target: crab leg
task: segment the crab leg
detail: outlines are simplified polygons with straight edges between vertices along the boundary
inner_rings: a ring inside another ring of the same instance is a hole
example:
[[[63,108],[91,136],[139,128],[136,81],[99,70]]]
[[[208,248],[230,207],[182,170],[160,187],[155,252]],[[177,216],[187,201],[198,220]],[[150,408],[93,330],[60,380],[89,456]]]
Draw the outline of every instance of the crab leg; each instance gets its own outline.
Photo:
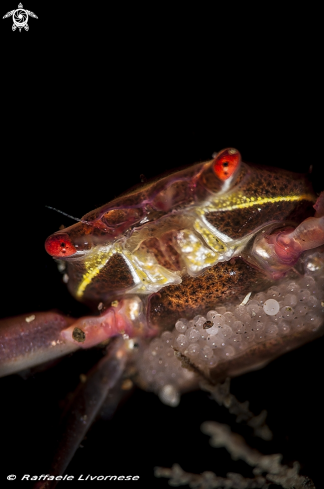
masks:
[[[17,316],[0,320],[0,377],[14,373],[62,356],[76,350],[78,346],[70,342],[65,341],[62,337],[61,332],[75,322],[74,318],[68,317],[56,312],[40,312],[32,314]]]
[[[314,249],[324,245],[324,216],[319,217],[311,217],[306,219],[294,229],[290,227],[276,229],[271,234],[263,234],[254,241],[252,253],[262,266],[266,270],[271,274],[274,279],[279,279],[291,268],[295,265],[304,251]]]
[[[108,308],[99,316],[95,317],[90,316],[81,318],[77,320],[54,312],[38,313],[28,316],[24,315],[5,319],[0,321],[0,377],[14,373],[40,364],[67,354],[81,348],[89,348],[115,336],[126,335],[132,337],[139,335],[153,336],[157,333],[152,328],[148,330],[146,320],[142,310],[142,302],[136,295],[128,299],[117,301],[115,305]]]
[[[110,345],[107,355],[90,371],[85,382],[79,385],[67,410],[60,423],[57,443],[54,457],[50,468],[47,473],[53,476],[58,476],[63,474],[74,455],[84,437],[107,397],[109,394],[109,401],[108,408],[110,416],[112,416],[120,401],[124,393],[121,389],[120,381],[125,367],[127,355],[123,347],[123,338],[116,338]],[[34,489],[53,489],[59,480],[37,482]]]

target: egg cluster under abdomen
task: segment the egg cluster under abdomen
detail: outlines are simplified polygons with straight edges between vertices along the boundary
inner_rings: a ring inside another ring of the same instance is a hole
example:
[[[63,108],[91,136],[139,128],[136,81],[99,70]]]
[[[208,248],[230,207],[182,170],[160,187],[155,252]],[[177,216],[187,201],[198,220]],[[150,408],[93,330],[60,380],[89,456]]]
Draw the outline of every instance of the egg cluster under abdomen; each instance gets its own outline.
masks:
[[[306,331],[315,331],[322,324],[324,310],[323,293],[312,277],[306,276],[299,280],[291,281],[285,281],[278,286],[273,286],[263,292],[255,294],[246,305],[229,305],[215,308],[204,316],[197,316],[190,321],[182,319],[176,323],[173,345],[197,364],[197,366],[212,368],[222,361],[241,354],[257,343],[261,343],[270,338],[287,335],[293,332]]]
[[[162,401],[175,406],[179,401],[179,392],[188,389],[193,381],[195,374],[182,367],[181,363],[175,355],[175,351],[181,353],[191,364],[205,372],[229,360],[234,360],[259,345],[265,344],[272,339],[295,337],[300,334],[315,333],[324,322],[324,276],[322,267],[316,266],[317,256],[314,261],[311,256],[305,264],[306,274],[295,279],[287,278],[277,285],[250,296],[250,300],[218,306],[204,314],[196,316],[191,320],[179,319],[171,332],[164,332],[159,338],[155,338],[145,352],[139,366],[140,374],[148,389],[158,393]]]

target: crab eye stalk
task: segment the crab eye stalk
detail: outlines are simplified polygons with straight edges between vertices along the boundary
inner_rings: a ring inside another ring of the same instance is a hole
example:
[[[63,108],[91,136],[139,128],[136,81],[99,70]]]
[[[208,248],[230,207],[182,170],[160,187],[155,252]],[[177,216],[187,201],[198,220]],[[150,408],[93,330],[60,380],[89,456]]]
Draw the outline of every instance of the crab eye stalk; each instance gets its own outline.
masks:
[[[215,158],[213,164],[213,170],[215,174],[221,181],[225,181],[232,177],[237,170],[240,166],[241,160],[241,156],[238,150],[232,148],[228,148],[218,153]]]
[[[73,245],[69,236],[67,233],[58,233],[52,235],[47,238],[45,244],[45,248],[48,254],[56,258],[68,257],[76,253],[76,249],[74,245]]]

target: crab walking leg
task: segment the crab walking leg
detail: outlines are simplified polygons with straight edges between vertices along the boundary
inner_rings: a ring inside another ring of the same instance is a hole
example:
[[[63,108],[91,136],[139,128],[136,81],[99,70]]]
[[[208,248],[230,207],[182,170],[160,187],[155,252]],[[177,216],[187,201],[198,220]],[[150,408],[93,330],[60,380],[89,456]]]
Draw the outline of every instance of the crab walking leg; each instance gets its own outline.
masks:
[[[278,256],[284,262],[290,259],[290,255],[294,259],[295,250],[297,250],[298,256],[304,251],[318,247],[324,244],[324,217],[319,218],[311,217],[304,221],[293,231],[289,233],[282,233],[277,237],[275,245],[275,250]]]
[[[296,264],[303,252],[324,245],[324,216],[322,217],[311,217],[306,219],[298,226],[294,229],[290,227],[288,228],[280,228],[274,231],[270,235],[265,234],[256,238],[253,245],[252,253],[256,259],[260,262],[264,269],[271,273],[274,279],[278,279]]]
[[[313,206],[316,212],[314,217],[318,218],[324,216],[324,190],[319,196],[316,202]]]
[[[0,377],[14,373],[40,364],[67,354],[78,349],[78,346],[66,341],[62,336],[61,332],[75,322],[75,319],[63,315],[55,312],[40,312],[32,314],[18,316],[0,320]]]
[[[112,416],[120,401],[125,392],[121,390],[120,381],[125,368],[127,357],[127,353],[124,347],[124,340],[121,338],[116,338],[111,343],[107,354],[89,373],[85,382],[79,386],[75,393],[66,413],[62,418],[58,432],[58,442],[56,445],[55,455],[52,464],[48,473],[54,476],[58,476],[63,474],[95,418],[108,395],[110,395],[109,404],[110,415]],[[39,482],[35,485],[35,489],[53,489],[58,482],[57,480]]]
[[[81,348],[89,348],[102,342],[112,337],[125,334],[129,337],[140,336],[154,336],[157,332],[152,329],[148,330],[146,320],[142,310],[142,300],[135,296],[129,299],[125,299],[108,308],[104,313],[96,317],[84,317],[77,320],[63,315],[59,313],[49,312],[36,313],[28,316],[24,315],[5,319],[0,321],[0,377],[14,373],[40,364],[67,354]]]
[[[62,336],[66,342],[71,342],[75,345],[84,348],[89,348],[109,338],[120,335],[126,335],[131,338],[135,336],[154,336],[157,332],[155,329],[147,327],[147,322],[143,310],[143,305],[141,300],[137,295],[120,301],[115,301],[115,305],[109,308],[98,317],[89,316],[81,318],[74,323],[62,332]]]

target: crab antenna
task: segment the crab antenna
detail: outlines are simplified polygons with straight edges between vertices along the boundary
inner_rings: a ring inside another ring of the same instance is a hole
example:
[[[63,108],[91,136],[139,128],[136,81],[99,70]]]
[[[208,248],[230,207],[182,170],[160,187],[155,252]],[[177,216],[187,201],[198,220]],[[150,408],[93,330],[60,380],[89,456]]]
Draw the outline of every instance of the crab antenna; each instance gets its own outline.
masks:
[[[77,218],[66,213],[53,207],[46,205],[44,206],[47,208],[53,210],[59,213],[76,221],[81,222],[85,224],[90,225],[90,223],[81,219]]]

